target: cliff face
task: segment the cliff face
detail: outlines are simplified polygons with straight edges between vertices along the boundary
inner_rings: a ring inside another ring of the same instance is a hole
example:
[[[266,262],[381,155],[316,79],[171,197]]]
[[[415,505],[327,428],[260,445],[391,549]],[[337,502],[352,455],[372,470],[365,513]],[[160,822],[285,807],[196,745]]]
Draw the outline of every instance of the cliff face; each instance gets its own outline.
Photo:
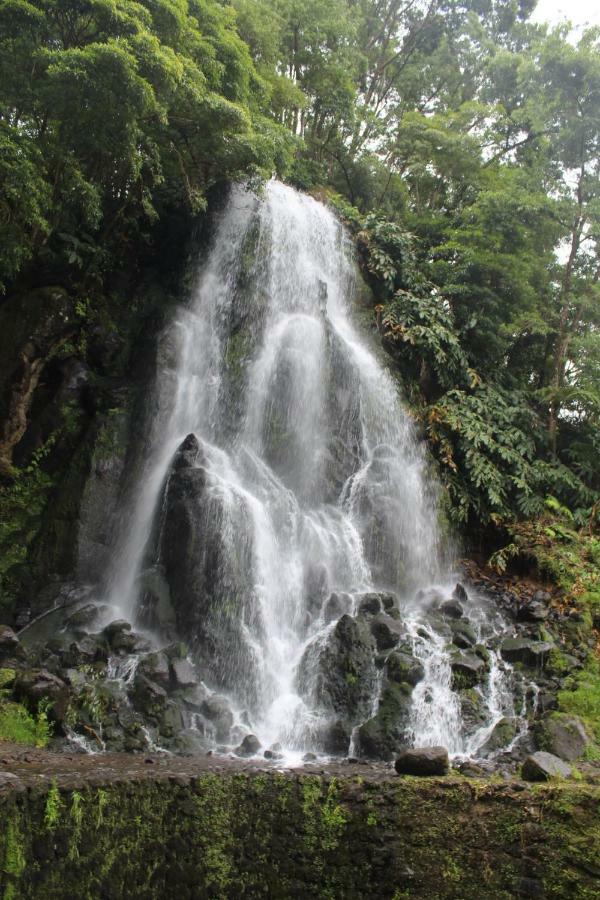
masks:
[[[285,773],[205,758],[127,757],[59,757],[35,751],[15,753],[5,744],[0,777],[0,884],[3,898],[184,898],[273,897],[479,899],[516,897],[597,898],[600,848],[600,787],[583,783],[528,786],[520,782],[498,783],[454,777],[426,779],[392,777],[388,769],[347,765]]]

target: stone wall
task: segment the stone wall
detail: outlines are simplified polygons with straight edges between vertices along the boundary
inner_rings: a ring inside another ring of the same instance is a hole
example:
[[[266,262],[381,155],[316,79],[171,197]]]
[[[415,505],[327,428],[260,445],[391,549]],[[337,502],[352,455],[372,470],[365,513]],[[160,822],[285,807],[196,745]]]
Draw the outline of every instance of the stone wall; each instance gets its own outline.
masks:
[[[349,765],[335,772],[277,772],[180,760],[137,759],[136,768],[107,774],[92,764],[60,773],[0,774],[0,896],[5,900],[24,898],[111,898],[257,898],[448,898],[480,900],[517,897],[596,898],[600,895],[600,787],[582,783],[527,786],[521,782],[497,783],[451,777],[435,779],[402,778]]]

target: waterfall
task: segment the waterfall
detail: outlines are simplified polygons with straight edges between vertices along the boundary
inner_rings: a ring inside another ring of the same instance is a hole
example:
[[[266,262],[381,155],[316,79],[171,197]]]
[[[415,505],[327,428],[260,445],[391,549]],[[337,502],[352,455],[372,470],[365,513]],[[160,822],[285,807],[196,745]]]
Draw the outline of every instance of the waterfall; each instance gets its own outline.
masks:
[[[350,241],[333,213],[315,200],[273,180],[259,197],[240,185],[232,188],[189,303],[182,305],[161,338],[152,419],[147,428],[147,457],[126,510],[106,596],[125,618],[141,620],[156,600],[158,579],[176,624],[208,686],[225,694],[265,746],[276,742],[297,750],[311,749],[321,741],[324,724],[343,719],[349,733],[379,710],[389,665],[375,641],[376,628],[392,630],[423,672],[412,697],[406,726],[414,743],[445,743],[453,753],[471,752],[478,739],[463,724],[458,695],[452,688],[447,626],[431,610],[451,589],[441,561],[435,490],[409,416],[375,348],[352,322],[358,278]],[[485,713],[476,730],[480,739],[508,709],[498,684],[506,675],[501,666],[491,667],[493,684],[479,688]],[[350,667],[336,691],[326,681],[334,649],[351,660],[358,645],[368,647],[358,675]],[[491,619],[479,613],[479,631],[492,633]],[[353,628],[357,637],[344,642]]]

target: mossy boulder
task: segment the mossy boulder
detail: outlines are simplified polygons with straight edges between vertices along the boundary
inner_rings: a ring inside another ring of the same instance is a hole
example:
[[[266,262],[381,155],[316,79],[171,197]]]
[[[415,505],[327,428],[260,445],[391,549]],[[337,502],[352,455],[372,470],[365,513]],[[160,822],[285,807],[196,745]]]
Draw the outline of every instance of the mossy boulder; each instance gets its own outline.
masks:
[[[518,721],[513,717],[502,717],[494,726],[491,732],[482,746],[478,750],[476,755],[485,757],[507,747],[516,736],[518,731]]]
[[[563,760],[572,761],[582,757],[592,742],[581,719],[577,716],[554,712],[547,716],[537,723],[534,729],[534,738],[536,747],[540,750],[548,751]]]
[[[502,657],[509,662],[520,662],[529,667],[539,669],[543,668],[548,658],[549,653],[553,650],[554,644],[548,641],[541,641],[522,637],[506,638],[502,643],[500,649]]]
[[[355,723],[368,716],[377,679],[375,663],[375,641],[366,621],[343,614],[323,645],[317,642],[308,648],[300,667],[299,682],[302,692],[311,695],[313,701],[324,709],[329,710],[348,722]]]
[[[391,760],[400,751],[406,747],[409,741],[409,728],[412,688],[407,683],[399,684],[390,681],[384,688],[381,695],[378,709],[375,715],[360,726],[358,733],[360,749],[363,755],[370,758],[384,760]]]

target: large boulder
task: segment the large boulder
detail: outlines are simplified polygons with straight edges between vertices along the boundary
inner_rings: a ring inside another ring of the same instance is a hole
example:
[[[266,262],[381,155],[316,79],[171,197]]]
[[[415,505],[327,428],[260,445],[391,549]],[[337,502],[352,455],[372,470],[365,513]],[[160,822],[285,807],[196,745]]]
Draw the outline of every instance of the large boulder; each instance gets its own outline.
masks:
[[[535,744],[538,749],[547,751],[560,758],[567,761],[573,761],[583,756],[591,741],[580,718],[560,713],[553,713],[540,721],[534,730]]]
[[[164,652],[155,652],[149,654],[142,659],[138,666],[138,672],[157,684],[165,688],[169,687],[170,677],[170,671],[169,660]]]
[[[484,743],[477,751],[477,755],[484,757],[507,747],[517,734],[518,728],[518,721],[513,717],[503,717],[494,726],[491,732]]]
[[[180,659],[176,658],[171,660],[171,672],[174,685],[178,688],[188,688],[197,683],[197,678],[193,665],[186,659]]]
[[[452,643],[461,649],[469,649],[475,645],[477,640],[475,632],[468,620],[464,618],[460,618],[451,621],[450,625],[452,633]]]
[[[218,742],[225,742],[229,740],[230,732],[234,722],[234,717],[226,698],[220,695],[213,694],[201,703],[201,712],[204,717],[212,723],[215,731],[215,737]]]
[[[449,619],[460,619],[463,615],[464,611],[462,606],[458,599],[452,598],[441,603],[439,608],[442,615]]]
[[[156,722],[158,722],[163,714],[167,704],[167,694],[164,688],[153,682],[144,675],[138,673],[135,678],[131,696],[135,708],[145,716]]]
[[[400,683],[406,683],[413,687],[423,679],[424,675],[424,668],[422,663],[416,658],[408,653],[400,651],[394,651],[387,656],[385,667],[388,679],[393,682]]]
[[[538,641],[523,637],[506,638],[501,644],[500,651],[503,658],[509,662],[520,662],[529,667],[534,668],[543,668],[550,652],[554,648],[554,644],[547,641]]]
[[[335,714],[346,721],[354,723],[366,718],[370,712],[373,694],[378,679],[374,660],[376,646],[367,622],[343,614],[323,644],[319,640],[308,647],[300,666],[298,680],[300,692],[309,698],[311,703]]]
[[[481,681],[487,669],[485,662],[476,653],[456,651],[451,654],[450,663],[452,671],[452,686],[454,690],[458,690],[472,687],[476,684]]]
[[[71,694],[69,687],[62,679],[44,669],[22,671],[15,682],[13,692],[16,699],[25,703],[30,709],[37,710],[42,705],[47,705],[50,717],[59,723],[63,721],[66,716],[69,705]]]
[[[261,744],[258,738],[253,734],[247,734],[244,738],[239,746],[234,751],[237,756],[244,757],[251,757],[257,755],[261,748]]]
[[[449,758],[447,748],[441,746],[407,749],[395,760],[395,770],[399,774],[422,776],[446,775],[449,769]]]
[[[571,776],[572,772],[572,768],[566,763],[558,757],[550,753],[542,751],[539,751],[525,758],[522,768],[522,777],[528,781],[546,781],[552,778],[567,778]]]
[[[7,659],[25,659],[25,652],[15,632],[8,626],[4,625],[0,625],[0,664]]]
[[[406,630],[402,624],[394,618],[384,613],[380,613],[371,621],[371,632],[376,642],[378,650],[383,651],[394,648],[406,634]]]
[[[256,699],[256,659],[245,637],[243,623],[257,618],[253,571],[253,531],[246,497],[233,491],[227,498],[211,481],[208,462],[202,449],[190,448],[192,441],[187,437],[176,456],[167,483],[163,507],[164,514],[159,551],[179,634],[185,635],[192,649],[202,661],[204,678],[226,690],[242,690],[244,701],[251,706]]]
[[[389,760],[393,759],[394,755],[406,746],[409,740],[409,730],[412,688],[406,683],[399,684],[391,682],[386,684],[382,692],[377,713],[361,725],[358,731],[359,744],[362,755],[375,759]]]

